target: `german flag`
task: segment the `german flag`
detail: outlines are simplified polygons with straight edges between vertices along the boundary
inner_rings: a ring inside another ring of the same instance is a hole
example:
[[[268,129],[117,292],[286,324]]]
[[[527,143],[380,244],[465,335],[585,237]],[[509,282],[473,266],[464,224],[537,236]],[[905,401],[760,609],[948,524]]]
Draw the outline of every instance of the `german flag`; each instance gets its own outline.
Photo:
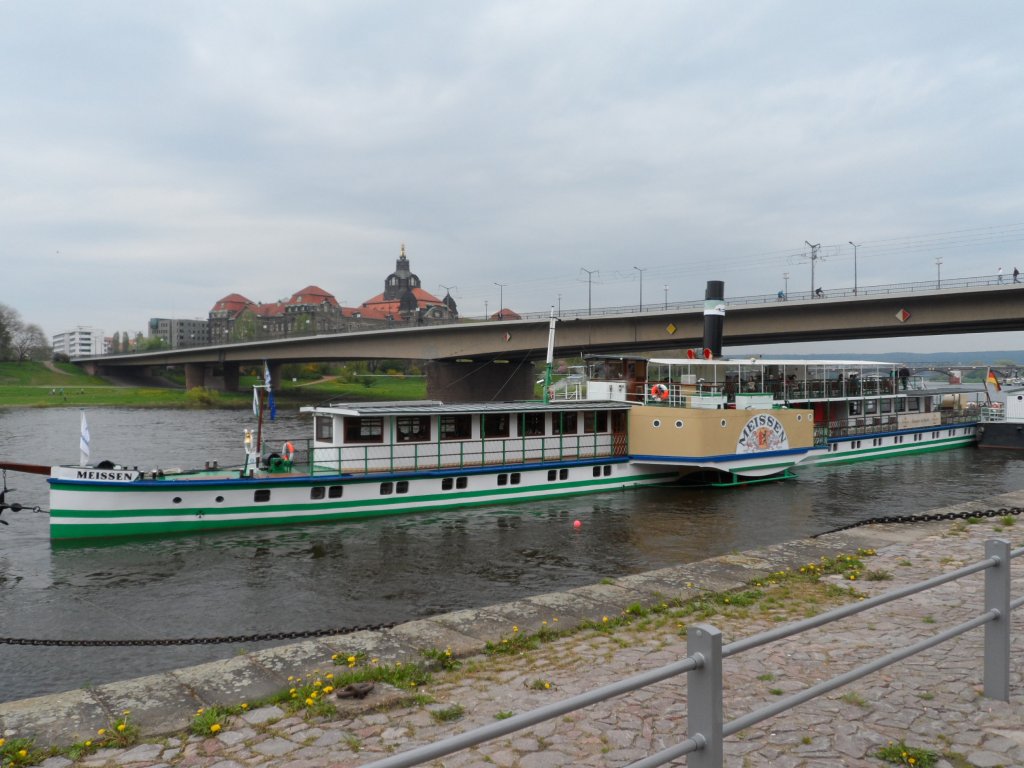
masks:
[[[994,372],[991,368],[988,371],[986,379],[986,384],[994,386],[996,392],[1001,391],[1001,386]]]

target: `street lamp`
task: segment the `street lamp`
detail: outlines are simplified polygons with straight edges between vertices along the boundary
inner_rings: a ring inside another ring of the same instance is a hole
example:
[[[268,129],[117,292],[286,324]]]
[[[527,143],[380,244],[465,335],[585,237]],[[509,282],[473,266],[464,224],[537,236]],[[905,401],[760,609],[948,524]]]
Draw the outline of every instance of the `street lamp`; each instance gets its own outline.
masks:
[[[855,296],[857,293],[857,249],[860,246],[852,241],[848,241],[854,248],[854,285],[853,292]]]
[[[936,257],[937,273],[937,289],[941,289],[941,271],[942,257]]]
[[[507,284],[495,282],[494,284],[499,287],[499,304],[498,319],[503,321],[503,289]]]
[[[591,290],[592,286],[592,275],[599,270],[589,270],[585,268],[580,269],[588,274],[588,315],[592,315],[592,309],[591,298],[592,294]]]
[[[815,279],[814,275],[815,269],[815,262],[819,258],[818,253],[820,248],[820,244],[812,244],[805,240],[805,242],[811,249],[811,254],[810,258],[811,266],[811,297],[813,300],[815,293]]]
[[[664,309],[667,310],[667,301],[668,287],[666,283],[664,286]]]
[[[643,296],[643,272],[646,271],[646,268],[640,268],[633,265],[633,269],[637,270],[640,276],[639,289],[639,311],[642,312],[643,306],[642,302]]]
[[[789,273],[785,271],[783,275],[784,281],[784,294],[788,299],[788,285]]]

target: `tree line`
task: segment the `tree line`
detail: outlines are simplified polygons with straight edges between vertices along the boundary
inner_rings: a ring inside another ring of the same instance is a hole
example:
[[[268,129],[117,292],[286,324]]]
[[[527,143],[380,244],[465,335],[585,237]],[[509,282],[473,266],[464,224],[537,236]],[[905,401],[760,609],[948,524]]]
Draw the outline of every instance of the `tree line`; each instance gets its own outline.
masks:
[[[29,360],[42,361],[50,359],[52,352],[51,347],[41,327],[37,324],[24,322],[18,311],[0,303],[0,361],[7,362],[11,361],[22,362]]]

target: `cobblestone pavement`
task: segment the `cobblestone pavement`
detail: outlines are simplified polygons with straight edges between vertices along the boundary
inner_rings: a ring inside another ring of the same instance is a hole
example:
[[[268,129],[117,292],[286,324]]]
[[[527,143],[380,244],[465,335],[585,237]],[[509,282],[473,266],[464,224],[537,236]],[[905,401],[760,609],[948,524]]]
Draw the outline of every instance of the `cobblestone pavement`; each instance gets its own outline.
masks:
[[[641,622],[606,633],[588,629],[518,655],[470,656],[458,670],[438,673],[419,693],[430,703],[410,704],[407,694],[379,684],[365,700],[337,700],[338,714],[330,719],[303,719],[274,706],[259,707],[234,718],[217,735],[173,737],[124,749],[104,749],[74,762],[60,756],[46,760],[46,768],[123,766],[193,768],[311,768],[364,765],[394,753],[423,745],[679,660],[686,655],[686,639],[677,620]],[[726,738],[725,765],[743,767],[886,766],[874,752],[895,740],[944,755],[937,764],[946,768],[1024,766],[1024,684],[1024,611],[1015,612],[1009,703],[982,698],[982,628],[973,631]],[[809,632],[725,659],[724,719],[730,720],[981,613],[984,575],[976,574]],[[686,680],[679,676],[429,763],[435,766],[498,766],[502,768],[545,768],[557,766],[625,766],[686,738]],[[879,548],[864,564],[881,580],[859,579],[854,588],[866,595],[880,594],[984,558],[984,540],[1001,536],[1017,547],[1024,541],[1024,519],[1009,527],[994,519],[978,523],[932,523],[916,527],[917,535]],[[764,609],[736,610],[707,620],[722,629],[725,644],[780,625]],[[1024,568],[1018,566],[1013,588],[1013,595],[1024,595]],[[440,721],[440,715],[461,706],[463,715],[452,722]]]

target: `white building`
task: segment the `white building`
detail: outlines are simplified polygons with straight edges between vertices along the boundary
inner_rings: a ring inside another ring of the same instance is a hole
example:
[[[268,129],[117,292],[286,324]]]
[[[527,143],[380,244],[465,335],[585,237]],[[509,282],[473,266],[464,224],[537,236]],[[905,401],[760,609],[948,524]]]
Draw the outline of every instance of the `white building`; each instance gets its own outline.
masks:
[[[105,354],[107,350],[102,330],[78,325],[75,329],[56,334],[52,338],[53,353],[62,354],[72,358]]]

